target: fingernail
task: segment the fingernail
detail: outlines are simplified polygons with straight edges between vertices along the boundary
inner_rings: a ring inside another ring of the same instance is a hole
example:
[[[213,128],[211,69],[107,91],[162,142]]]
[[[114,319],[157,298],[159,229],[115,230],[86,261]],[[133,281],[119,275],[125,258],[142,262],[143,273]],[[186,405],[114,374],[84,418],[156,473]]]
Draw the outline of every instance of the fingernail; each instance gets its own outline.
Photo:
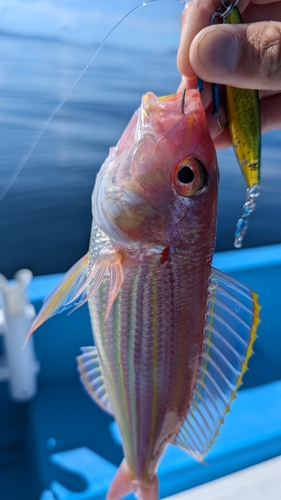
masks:
[[[198,44],[198,58],[201,64],[206,70],[214,75],[223,76],[228,76],[235,70],[237,65],[239,52],[239,47],[237,38],[235,34],[229,31],[221,29],[220,30],[214,29],[205,34]]]

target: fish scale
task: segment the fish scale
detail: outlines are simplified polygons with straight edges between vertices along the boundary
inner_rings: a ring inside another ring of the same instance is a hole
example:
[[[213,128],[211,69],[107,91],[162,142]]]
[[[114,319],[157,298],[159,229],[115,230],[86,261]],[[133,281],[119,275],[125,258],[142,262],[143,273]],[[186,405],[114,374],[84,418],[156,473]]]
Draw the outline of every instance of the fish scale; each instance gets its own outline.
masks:
[[[143,290],[143,299],[135,305],[137,322],[142,336],[140,342],[137,330],[132,330],[126,304],[134,303],[135,298],[132,294],[133,288],[131,282],[135,277],[135,269],[125,272],[125,277],[120,294],[122,303],[122,333],[114,327],[114,323],[110,318],[115,316],[120,303],[113,305],[106,331],[107,339],[115,337],[115,344],[123,342],[122,346],[124,352],[122,366],[127,367],[129,351],[125,341],[129,332],[130,338],[136,339],[141,349],[134,348],[135,355],[134,366],[143,368],[134,370],[135,384],[133,388],[131,376],[129,380],[125,379],[133,373],[128,370],[123,370],[123,382],[125,387],[130,388],[127,393],[135,396],[135,401],[128,404],[129,408],[133,406],[137,408],[138,420],[138,434],[143,441],[145,434],[148,442],[152,442],[151,429],[155,430],[155,422],[161,420],[167,406],[181,414],[183,419],[187,411],[188,393],[181,396],[182,402],[176,402],[181,397],[174,388],[182,386],[184,381],[187,386],[188,368],[187,361],[190,346],[187,341],[183,342],[183,336],[187,339],[186,330],[180,326],[187,323],[180,320],[183,314],[182,309],[186,310],[186,298],[182,301],[183,291],[190,289],[190,284],[186,283],[190,274],[183,275],[181,268],[191,260],[185,256],[184,260],[180,258],[180,264],[173,264],[167,273],[168,265],[158,269],[150,256],[147,266],[143,262],[138,274],[138,282],[135,286],[139,290]],[[152,312],[153,306],[152,292],[147,283],[151,283],[151,276],[149,276],[149,267],[151,275],[157,269],[158,296],[157,311],[165,310],[167,306],[166,297],[161,293],[163,285],[162,277],[168,294],[172,298],[171,307],[179,319],[165,329],[165,335],[162,334],[167,312],[160,319],[157,329],[158,334],[157,343],[157,366],[153,366],[153,341],[151,337]],[[165,360],[165,378],[161,368],[157,380],[157,394],[167,393],[168,405],[162,402],[153,418],[148,423],[148,415],[152,412],[153,398],[146,390],[153,385],[153,378],[158,371],[158,366],[162,367]],[[100,295],[97,291],[96,297],[89,300],[91,313],[100,315],[101,308],[98,302]],[[141,449],[138,449],[133,461],[146,463],[149,458],[146,448],[144,458],[142,458]],[[114,363],[114,356],[109,369],[113,379],[118,378],[118,370]],[[97,345],[100,345],[99,338],[100,333],[96,329],[95,334]],[[178,372],[178,378],[174,380],[174,374],[178,366],[182,367]],[[134,421],[133,414],[127,414],[127,421]],[[168,357],[166,353],[171,352],[171,345],[173,345],[173,357]],[[131,442],[135,441],[136,428],[131,438]],[[141,363],[137,363],[140,351],[142,355]],[[91,300],[95,301],[95,308],[91,308]],[[171,294],[171,282],[173,282],[174,290]],[[173,381],[170,391],[168,381]],[[159,259],[157,255],[153,260],[157,261]],[[132,450],[126,450],[130,456]],[[106,347],[111,350],[112,344]],[[200,358],[197,354],[197,364]],[[111,353],[107,353],[107,360]],[[135,266],[139,268],[140,262]],[[141,386],[143,391],[138,391]],[[153,455],[153,447],[150,454]],[[191,329],[196,327],[192,324]]]

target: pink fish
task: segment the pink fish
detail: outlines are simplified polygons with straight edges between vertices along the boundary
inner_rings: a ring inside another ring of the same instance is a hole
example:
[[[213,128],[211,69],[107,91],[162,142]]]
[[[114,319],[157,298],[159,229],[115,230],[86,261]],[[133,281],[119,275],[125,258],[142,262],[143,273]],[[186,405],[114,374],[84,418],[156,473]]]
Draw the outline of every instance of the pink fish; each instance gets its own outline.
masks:
[[[193,90],[183,96],[179,94],[158,98],[152,93],[146,94],[116,147],[112,149],[97,178],[92,198],[93,221],[89,253],[73,267],[46,301],[34,324],[30,333],[54,313],[62,311],[71,304],[82,303],[88,300],[96,347],[86,347],[78,358],[78,366],[83,383],[92,398],[116,419],[122,436],[125,457],[108,492],[108,500],[117,500],[133,490],[140,500],[154,500],[158,498],[157,466],[167,444],[173,442],[201,461],[213,442],[242,380],[256,335],[259,311],[256,295],[236,281],[211,267],[215,241],[218,179],[217,159],[198,92]]]

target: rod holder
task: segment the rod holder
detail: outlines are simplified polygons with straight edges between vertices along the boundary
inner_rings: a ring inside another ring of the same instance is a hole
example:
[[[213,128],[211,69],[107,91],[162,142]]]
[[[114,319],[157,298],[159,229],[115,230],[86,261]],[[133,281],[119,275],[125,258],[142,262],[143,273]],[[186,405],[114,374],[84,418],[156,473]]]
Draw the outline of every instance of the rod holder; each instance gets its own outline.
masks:
[[[11,395],[14,400],[23,402],[29,400],[36,394],[37,388],[37,383],[36,376],[39,371],[39,364],[35,357],[33,339],[31,338],[24,348],[25,340],[35,315],[35,311],[34,307],[28,300],[26,290],[33,276],[30,270],[22,269],[16,273],[13,280],[9,281],[0,273],[0,294],[2,306],[0,304],[0,335],[3,334],[4,344],[4,355],[0,357],[0,381],[7,380],[9,381]]]

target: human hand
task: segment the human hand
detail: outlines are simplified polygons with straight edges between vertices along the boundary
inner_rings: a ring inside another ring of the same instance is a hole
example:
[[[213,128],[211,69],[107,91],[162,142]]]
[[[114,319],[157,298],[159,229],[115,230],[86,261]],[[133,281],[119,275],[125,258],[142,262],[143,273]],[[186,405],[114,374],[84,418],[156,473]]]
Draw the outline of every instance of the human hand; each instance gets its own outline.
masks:
[[[239,0],[238,7],[245,24],[217,24],[210,26],[210,18],[221,5],[220,0],[191,0],[186,6],[182,17],[181,38],[178,53],[178,67],[183,77],[179,90],[196,87],[198,75],[204,82],[218,83],[243,88],[250,88],[259,90],[261,109],[262,133],[281,127],[281,0]],[[202,99],[207,116],[209,128],[216,148],[220,149],[231,145],[230,137],[227,129],[222,130],[218,125],[216,120],[211,114],[212,102],[210,85],[205,84]]]

